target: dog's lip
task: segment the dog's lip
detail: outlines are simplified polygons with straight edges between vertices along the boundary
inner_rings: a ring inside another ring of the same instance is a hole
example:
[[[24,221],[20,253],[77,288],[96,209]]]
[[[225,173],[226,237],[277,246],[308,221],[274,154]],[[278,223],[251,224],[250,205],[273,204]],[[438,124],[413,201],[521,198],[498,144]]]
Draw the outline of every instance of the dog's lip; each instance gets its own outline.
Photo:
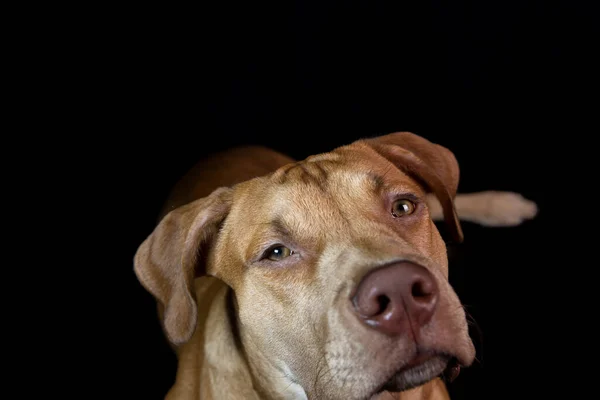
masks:
[[[453,373],[457,374],[456,369],[457,364],[454,358],[446,354],[430,353],[423,353],[417,355],[407,363],[400,368],[384,383],[376,390],[370,398],[377,398],[381,393],[386,392],[396,393],[408,390],[426,383],[431,380],[444,374],[449,368],[453,368]],[[410,384],[405,381],[405,377],[409,374],[417,374],[421,376]]]
[[[421,353],[423,354],[419,354],[415,357],[409,362],[400,369],[398,370],[397,374],[401,373],[421,364],[423,364],[431,359],[436,356],[435,354],[427,353]]]

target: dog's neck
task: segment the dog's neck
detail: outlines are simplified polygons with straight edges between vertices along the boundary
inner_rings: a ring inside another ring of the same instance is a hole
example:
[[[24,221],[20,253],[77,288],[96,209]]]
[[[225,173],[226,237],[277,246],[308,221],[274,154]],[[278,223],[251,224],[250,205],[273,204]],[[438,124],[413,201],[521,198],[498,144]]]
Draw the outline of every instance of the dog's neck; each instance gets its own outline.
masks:
[[[175,383],[166,397],[167,400],[176,399],[195,399],[212,400],[241,399],[259,400],[263,398],[255,391],[249,368],[244,356],[239,349],[239,343],[233,333],[232,323],[228,310],[228,306],[230,289],[218,279],[210,277],[204,277],[196,280],[195,284],[198,307],[198,319],[196,332],[189,341],[176,349],[179,361],[179,366]]]

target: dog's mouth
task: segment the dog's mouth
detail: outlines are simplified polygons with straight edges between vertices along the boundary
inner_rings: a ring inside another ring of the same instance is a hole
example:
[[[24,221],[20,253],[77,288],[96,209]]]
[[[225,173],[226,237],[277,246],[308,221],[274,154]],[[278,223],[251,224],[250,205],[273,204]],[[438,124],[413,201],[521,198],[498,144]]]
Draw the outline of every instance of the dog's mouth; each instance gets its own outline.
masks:
[[[400,369],[373,394],[372,399],[384,392],[402,392],[422,385],[437,377],[443,377],[450,382],[454,380],[460,371],[460,366],[456,359],[447,355],[441,354],[420,354]]]

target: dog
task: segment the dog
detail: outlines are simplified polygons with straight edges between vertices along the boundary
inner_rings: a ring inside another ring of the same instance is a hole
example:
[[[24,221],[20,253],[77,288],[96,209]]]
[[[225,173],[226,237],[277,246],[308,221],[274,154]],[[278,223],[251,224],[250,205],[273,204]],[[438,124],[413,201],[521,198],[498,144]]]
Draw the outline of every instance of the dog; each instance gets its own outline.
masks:
[[[443,377],[453,377],[474,361],[475,353],[462,304],[448,281],[448,262],[445,238],[460,243],[463,239],[459,218],[488,226],[514,226],[537,215],[536,204],[515,193],[491,191],[457,195],[459,166],[451,151],[407,131],[357,141],[298,162],[271,149],[256,146],[237,148],[217,154],[199,163],[175,185],[155,228],[134,255],[134,271],[142,286],[156,298],[162,327],[178,358],[177,376],[166,399],[430,399],[449,399]],[[438,230],[434,222],[443,220],[445,228]]]

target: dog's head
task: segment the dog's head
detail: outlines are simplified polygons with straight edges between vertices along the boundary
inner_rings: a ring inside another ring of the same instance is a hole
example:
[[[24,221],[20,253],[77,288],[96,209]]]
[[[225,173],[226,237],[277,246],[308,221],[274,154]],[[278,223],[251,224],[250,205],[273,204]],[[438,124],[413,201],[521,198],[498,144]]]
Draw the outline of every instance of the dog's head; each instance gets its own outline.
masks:
[[[474,360],[474,348],[469,337],[464,309],[448,281],[448,263],[445,243],[429,215],[424,196],[432,191],[443,206],[446,222],[455,241],[462,241],[462,234],[452,201],[458,186],[458,164],[450,151],[415,135],[403,132],[359,141],[281,168],[269,175],[215,191],[211,195],[170,212],[137,251],[134,268],[141,282],[164,306],[164,328],[173,343],[187,342],[196,327],[197,307],[192,288],[197,271],[217,277],[232,288],[240,338],[258,387],[264,390],[302,390],[312,399],[365,399],[386,390],[398,391],[419,385],[441,374],[452,360],[467,366]]]

